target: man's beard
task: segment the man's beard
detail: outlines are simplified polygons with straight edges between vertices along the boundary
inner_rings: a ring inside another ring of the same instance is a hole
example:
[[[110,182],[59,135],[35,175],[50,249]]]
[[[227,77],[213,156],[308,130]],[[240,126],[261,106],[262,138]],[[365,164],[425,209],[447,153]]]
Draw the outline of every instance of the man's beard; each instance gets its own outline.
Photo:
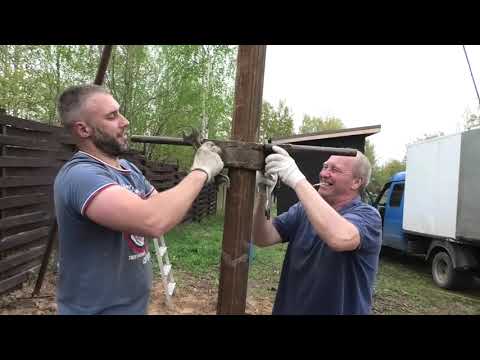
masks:
[[[113,157],[117,157],[128,149],[128,143],[121,144],[116,138],[107,134],[98,128],[94,128],[94,136],[92,137],[92,141],[98,149],[105,153],[105,154],[109,155]]]

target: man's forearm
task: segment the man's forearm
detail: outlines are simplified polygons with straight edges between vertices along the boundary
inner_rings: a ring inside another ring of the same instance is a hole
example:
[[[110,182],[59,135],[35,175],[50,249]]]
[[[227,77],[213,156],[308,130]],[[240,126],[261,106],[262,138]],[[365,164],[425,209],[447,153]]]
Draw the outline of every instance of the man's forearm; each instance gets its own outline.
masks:
[[[262,193],[257,193],[255,199],[254,209],[253,224],[252,234],[255,245],[260,246],[267,246],[272,245],[281,241],[280,236],[274,227],[271,220],[267,220],[265,216],[265,205],[266,195]]]
[[[172,228],[181,222],[190,208],[203,187],[208,176],[203,171],[195,170],[189,174],[176,186],[168,190],[156,194],[146,200],[151,210],[151,215],[149,222],[156,228],[155,232],[159,235],[166,233]]]
[[[297,184],[294,189],[306,212],[307,216],[319,237],[327,243],[333,250],[342,251],[354,250],[358,247],[360,238],[356,227],[345,219],[333,208],[324,200],[308,181],[304,179]]]

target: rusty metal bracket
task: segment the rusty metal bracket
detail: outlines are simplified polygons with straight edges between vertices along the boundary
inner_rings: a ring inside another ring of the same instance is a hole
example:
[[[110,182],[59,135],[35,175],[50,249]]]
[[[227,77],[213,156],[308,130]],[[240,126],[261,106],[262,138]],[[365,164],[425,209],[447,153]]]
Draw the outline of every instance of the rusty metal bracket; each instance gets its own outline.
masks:
[[[221,148],[222,152],[221,156],[226,168],[227,167],[232,168],[240,168],[250,170],[262,170],[264,167],[265,156],[263,144],[252,143],[237,141],[221,141],[215,140],[214,143]]]
[[[196,148],[201,144],[207,141],[211,141],[222,149],[222,157],[225,167],[252,170],[263,170],[265,163],[265,157],[272,153],[274,144],[266,144],[246,142],[230,140],[229,141],[201,139],[197,131],[193,131],[192,134],[181,138],[157,136],[141,136],[135,135],[131,136],[131,141],[144,143],[163,144],[193,146]],[[356,150],[352,149],[344,148],[325,147],[287,144],[282,144],[277,146],[284,148],[290,154],[298,152],[321,152],[333,155],[352,156],[356,156]]]
[[[227,266],[234,268],[235,267],[239,264],[248,261],[248,254],[244,254],[241,256],[237,258],[232,260],[232,258],[229,254],[224,251],[222,253],[222,258]]]

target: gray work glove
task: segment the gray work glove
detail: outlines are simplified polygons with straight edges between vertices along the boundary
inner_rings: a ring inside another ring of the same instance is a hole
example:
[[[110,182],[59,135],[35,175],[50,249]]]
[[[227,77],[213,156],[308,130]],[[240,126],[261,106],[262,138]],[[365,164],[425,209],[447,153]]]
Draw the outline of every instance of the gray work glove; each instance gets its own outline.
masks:
[[[266,176],[270,176],[277,173],[282,181],[291,188],[294,189],[298,182],[305,178],[304,174],[299,170],[293,158],[289,155],[287,151],[278,146],[273,146],[272,149],[275,153],[270,155],[266,157],[265,162],[265,172]]]
[[[276,174],[271,174],[268,176],[264,175],[261,171],[256,171],[256,182],[257,192],[262,193],[267,195],[272,192],[276,184],[278,179],[278,175]]]
[[[197,151],[195,155],[191,171],[195,170],[199,170],[204,171],[207,175],[207,183],[213,181],[211,180],[223,170],[224,164],[219,154],[221,154],[221,149],[212,142],[208,141],[203,144]]]

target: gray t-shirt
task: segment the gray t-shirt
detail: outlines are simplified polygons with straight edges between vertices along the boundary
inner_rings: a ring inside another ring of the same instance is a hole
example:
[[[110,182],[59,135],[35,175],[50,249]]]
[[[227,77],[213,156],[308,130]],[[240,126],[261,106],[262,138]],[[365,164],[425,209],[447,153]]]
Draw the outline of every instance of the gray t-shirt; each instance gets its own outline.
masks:
[[[148,182],[138,168],[126,160],[119,160],[123,170],[117,169],[86,153],[79,151],[59,171],[54,184],[54,199],[59,232],[59,274],[57,292],[58,314],[145,314],[147,311],[152,281],[152,271],[147,241],[143,237],[115,231],[93,222],[85,216],[85,211],[92,199],[100,192],[110,186],[119,185],[143,198],[147,198],[154,190],[153,186]]]

